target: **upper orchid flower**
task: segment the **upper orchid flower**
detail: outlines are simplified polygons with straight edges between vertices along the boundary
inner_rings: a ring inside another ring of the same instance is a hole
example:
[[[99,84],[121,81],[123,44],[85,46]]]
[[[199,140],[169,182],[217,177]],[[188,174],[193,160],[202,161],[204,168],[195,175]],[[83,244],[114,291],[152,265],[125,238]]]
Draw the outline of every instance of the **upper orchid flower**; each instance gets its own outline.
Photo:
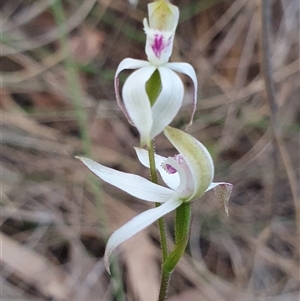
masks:
[[[106,268],[109,272],[109,258],[111,254],[120,244],[148,226],[161,217],[177,208],[185,202],[190,202],[198,198],[205,192],[214,188],[218,199],[221,198],[227,209],[227,204],[232,188],[231,184],[222,182],[216,183],[212,182],[214,174],[214,165],[211,157],[204,145],[188,134],[175,128],[167,127],[164,131],[165,135],[177,150],[179,154],[173,157],[166,158],[158,155],[155,156],[156,167],[165,183],[169,188],[153,183],[146,179],[137,175],[126,173],[109,168],[99,164],[87,158],[79,158],[93,173],[103,180],[125,191],[131,195],[146,201],[162,203],[159,207],[148,210],[138,215],[120,228],[112,234],[107,243],[104,259]],[[141,163],[149,168],[149,163],[146,150],[140,148],[136,148],[136,152]]]
[[[128,119],[139,131],[141,140],[141,145],[149,145],[150,140],[163,131],[166,126],[169,125],[178,112],[182,104],[184,93],[184,87],[182,81],[174,71],[185,74],[190,77],[194,85],[194,89],[193,110],[190,119],[189,125],[191,124],[196,108],[197,86],[197,80],[195,72],[192,66],[186,63],[170,63],[168,62],[172,52],[174,36],[179,17],[179,11],[177,7],[169,3],[165,0],[161,0],[148,4],[149,22],[144,18],[144,28],[146,35],[146,42],[145,51],[147,55],[148,61],[126,58],[118,66],[115,77],[115,91],[118,104]],[[124,84],[122,93],[123,103],[119,90],[119,73],[126,69],[138,69],[129,76]]]

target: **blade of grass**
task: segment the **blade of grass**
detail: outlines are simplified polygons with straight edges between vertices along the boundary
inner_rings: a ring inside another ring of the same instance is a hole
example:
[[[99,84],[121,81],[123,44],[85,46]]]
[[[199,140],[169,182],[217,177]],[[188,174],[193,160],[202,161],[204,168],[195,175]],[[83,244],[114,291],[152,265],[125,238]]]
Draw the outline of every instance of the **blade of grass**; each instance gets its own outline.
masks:
[[[52,6],[52,10],[57,27],[58,25],[59,40],[64,59],[64,65],[66,69],[66,73],[68,84],[68,94],[74,106],[77,121],[78,121],[80,136],[82,143],[82,151],[85,156],[91,157],[91,141],[88,132],[87,119],[87,115],[81,104],[82,93],[78,76],[78,69],[72,57],[68,42],[68,32],[64,22],[65,20],[64,9],[61,0],[56,0]],[[108,238],[108,232],[104,207],[101,199],[102,191],[102,187],[95,177],[91,177],[90,182],[96,203],[99,218],[102,224],[101,234],[106,241]],[[121,272],[116,262],[113,262],[112,267],[112,274],[115,276],[112,282],[113,286],[113,293],[117,301],[124,301],[126,300],[121,277]]]

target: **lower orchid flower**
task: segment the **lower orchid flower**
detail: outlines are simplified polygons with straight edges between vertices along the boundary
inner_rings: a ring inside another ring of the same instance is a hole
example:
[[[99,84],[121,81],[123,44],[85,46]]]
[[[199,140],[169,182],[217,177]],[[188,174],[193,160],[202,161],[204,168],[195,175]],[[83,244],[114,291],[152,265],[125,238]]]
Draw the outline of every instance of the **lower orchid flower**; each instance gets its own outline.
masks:
[[[99,164],[88,158],[78,157],[93,173],[104,181],[128,193],[133,196],[143,200],[163,204],[158,207],[146,211],[138,215],[124,225],[112,234],[107,243],[104,259],[105,267],[109,273],[109,260],[112,253],[119,245],[133,236],[163,216],[177,208],[184,203],[193,201],[201,196],[207,191],[214,188],[217,196],[217,200],[224,202],[226,208],[232,188],[232,184],[223,182],[212,182],[214,174],[214,165],[211,157],[208,151],[204,145],[190,135],[180,130],[169,127],[165,127],[164,134],[177,150],[180,154],[166,158],[155,154],[155,164],[157,169],[168,188],[154,183],[140,176],[115,170]],[[149,167],[148,154],[146,150],[139,148],[135,148],[139,160],[144,166]]]

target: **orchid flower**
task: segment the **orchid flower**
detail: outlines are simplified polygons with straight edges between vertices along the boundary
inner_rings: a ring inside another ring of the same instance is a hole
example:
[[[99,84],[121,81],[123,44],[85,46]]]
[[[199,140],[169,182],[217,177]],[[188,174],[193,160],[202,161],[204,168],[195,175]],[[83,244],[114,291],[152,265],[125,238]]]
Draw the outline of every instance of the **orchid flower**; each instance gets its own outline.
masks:
[[[104,259],[106,269],[109,271],[109,259],[111,254],[119,245],[133,236],[163,216],[177,208],[185,202],[191,202],[198,198],[210,189],[214,188],[218,199],[222,199],[226,206],[231,192],[232,186],[231,184],[223,182],[216,183],[212,182],[214,174],[214,167],[212,159],[208,151],[205,146],[190,135],[180,130],[169,127],[165,127],[164,134],[177,150],[180,154],[167,158],[159,155],[155,155],[156,168],[160,174],[167,187],[156,184],[140,176],[115,170],[104,166],[84,157],[78,157],[94,174],[103,180],[137,198],[151,202],[157,202],[163,204],[158,207],[146,211],[138,215],[124,225],[112,234],[107,243]],[[149,163],[147,155],[147,151],[141,148],[135,148],[139,160],[144,166],[149,167]]]
[[[184,87],[182,81],[174,71],[185,74],[190,77],[194,85],[193,108],[189,123],[191,125],[196,108],[197,86],[197,81],[196,74],[192,66],[187,63],[170,63],[168,62],[172,52],[175,32],[179,18],[179,11],[177,7],[169,3],[165,0],[161,0],[148,4],[149,22],[145,18],[143,23],[146,36],[146,42],[145,51],[149,60],[147,61],[129,58],[124,59],[118,66],[115,76],[115,91],[118,104],[126,116],[129,122],[137,128],[140,134],[141,146],[148,145],[153,138],[163,131],[165,127],[171,123],[182,105],[184,94]],[[125,69],[138,69],[129,76],[125,82],[122,92],[122,99],[120,95],[118,75]]]

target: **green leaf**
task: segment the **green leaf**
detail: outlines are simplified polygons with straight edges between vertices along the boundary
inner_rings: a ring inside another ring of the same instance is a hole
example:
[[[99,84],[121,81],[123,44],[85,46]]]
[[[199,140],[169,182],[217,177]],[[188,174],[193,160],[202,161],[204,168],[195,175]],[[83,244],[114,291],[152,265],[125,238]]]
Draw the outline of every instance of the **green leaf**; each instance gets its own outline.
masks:
[[[166,272],[171,273],[174,269],[177,264],[184,253],[188,242],[189,236],[189,234],[187,234],[180,242],[176,244],[174,249],[169,255],[163,265],[163,270]]]
[[[189,203],[184,203],[176,209],[175,222],[175,244],[176,244],[184,239],[189,233],[191,217],[191,204]]]

